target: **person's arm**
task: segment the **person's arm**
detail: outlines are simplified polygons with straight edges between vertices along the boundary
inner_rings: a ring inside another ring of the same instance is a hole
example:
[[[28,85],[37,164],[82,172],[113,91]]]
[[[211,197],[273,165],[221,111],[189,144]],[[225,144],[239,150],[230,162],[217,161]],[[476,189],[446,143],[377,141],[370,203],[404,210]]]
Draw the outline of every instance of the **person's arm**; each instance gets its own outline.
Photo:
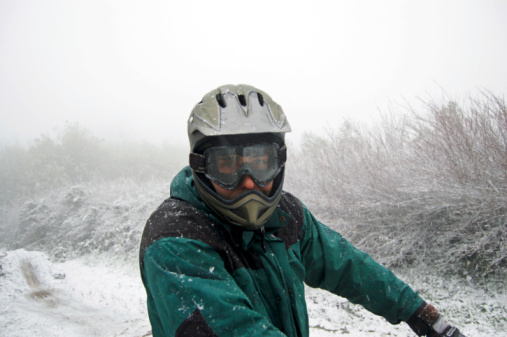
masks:
[[[385,317],[390,323],[395,324],[404,321],[420,336],[438,337],[442,336],[455,337],[463,336],[457,329],[445,323],[442,317],[433,306],[426,304],[420,296],[406,284],[395,276],[391,271],[374,261],[369,255],[357,249],[338,233],[332,230],[316,220],[310,212],[304,207],[305,223],[303,230],[302,253],[307,275],[305,281],[310,286],[325,289],[333,293],[346,298],[352,302],[361,305],[373,313]]]
[[[377,263],[367,254],[355,248],[342,236],[316,220],[308,210],[304,209],[305,219],[305,225],[303,229],[302,248],[303,263],[306,267],[306,277],[305,282],[310,286],[324,289],[343,297],[354,303],[361,305],[371,312],[384,317],[393,324],[408,320],[410,317],[423,302],[416,292],[394,275],[391,271]]]
[[[215,250],[206,244],[196,240],[174,237],[161,239],[150,245],[145,251],[144,260],[143,278],[148,295],[149,314],[155,337],[166,336],[285,336],[277,329],[263,316],[254,310],[252,303],[237,285],[235,281],[225,268],[222,258]]]

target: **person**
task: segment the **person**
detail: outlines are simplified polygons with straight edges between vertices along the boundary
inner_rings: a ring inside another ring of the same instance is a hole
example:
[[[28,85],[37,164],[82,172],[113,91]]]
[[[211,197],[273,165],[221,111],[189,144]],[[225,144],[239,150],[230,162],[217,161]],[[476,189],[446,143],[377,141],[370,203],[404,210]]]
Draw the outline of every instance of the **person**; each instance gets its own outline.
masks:
[[[148,219],[142,237],[140,251],[141,277],[147,293],[147,305],[153,336],[310,336],[304,285],[323,289],[359,304],[393,324],[405,321],[419,336],[463,336],[458,329],[447,324],[436,309],[390,271],[356,248],[338,233],[318,221],[300,200],[282,189],[287,155],[285,136],[291,129],[282,108],[266,93],[248,85],[224,85],[210,92],[193,108],[187,123],[190,146],[189,165],[176,175],[171,183],[170,195]]]

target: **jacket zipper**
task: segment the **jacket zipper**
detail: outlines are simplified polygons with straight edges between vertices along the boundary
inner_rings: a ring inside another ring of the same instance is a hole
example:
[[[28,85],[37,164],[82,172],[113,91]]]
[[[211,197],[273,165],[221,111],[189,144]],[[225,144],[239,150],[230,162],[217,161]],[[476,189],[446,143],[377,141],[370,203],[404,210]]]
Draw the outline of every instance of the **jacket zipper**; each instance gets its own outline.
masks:
[[[264,236],[262,238],[263,248],[266,253],[268,247],[271,255],[276,265],[284,286],[285,290],[288,294],[292,319],[294,323],[295,328],[298,337],[302,337],[302,333],[299,322],[296,315],[294,308],[295,305],[294,300],[292,297],[292,290],[288,288],[285,276],[278,260],[271,247],[265,243]]]

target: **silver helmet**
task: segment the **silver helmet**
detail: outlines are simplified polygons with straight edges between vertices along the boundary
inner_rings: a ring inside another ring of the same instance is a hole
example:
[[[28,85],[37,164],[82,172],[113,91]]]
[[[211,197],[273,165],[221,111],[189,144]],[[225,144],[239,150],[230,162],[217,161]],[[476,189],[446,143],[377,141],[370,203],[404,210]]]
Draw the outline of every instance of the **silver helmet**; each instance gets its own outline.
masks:
[[[224,85],[206,94],[203,98],[193,109],[188,120],[188,135],[191,149],[190,162],[197,191],[205,203],[218,215],[233,224],[248,230],[253,230],[262,227],[271,216],[279,203],[283,184],[285,156],[285,133],[292,131],[281,107],[264,92],[248,85]],[[202,163],[197,165],[195,159],[202,156],[206,149],[226,144],[241,145],[245,142],[251,143],[268,141],[277,144],[283,149],[280,163],[281,169],[275,178],[271,194],[267,196],[258,191],[252,190],[244,193],[232,200],[227,200],[219,195],[203,172]]]

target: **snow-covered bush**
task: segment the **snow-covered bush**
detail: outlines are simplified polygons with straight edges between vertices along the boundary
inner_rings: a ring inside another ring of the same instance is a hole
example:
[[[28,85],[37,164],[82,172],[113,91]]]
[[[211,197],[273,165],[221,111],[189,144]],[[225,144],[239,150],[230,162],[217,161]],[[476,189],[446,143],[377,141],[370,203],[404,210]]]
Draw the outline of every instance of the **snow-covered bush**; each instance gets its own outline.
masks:
[[[330,129],[325,135],[307,135],[298,151],[292,152],[289,157],[287,188],[294,191],[314,209],[356,244],[374,255],[377,259],[391,267],[427,266],[436,271],[471,275],[480,278],[495,274],[505,274],[507,270],[507,250],[505,245],[507,228],[507,112],[503,99],[487,94],[478,99],[469,99],[463,109],[456,102],[426,103],[426,111],[412,111],[408,114],[386,114],[378,125],[371,127],[345,122],[339,130]]]
[[[45,252],[54,258],[61,260],[82,256],[92,253],[105,254],[113,254],[120,259],[136,259],[138,252],[142,231],[147,218],[168,195],[170,177],[167,182],[149,181],[141,185],[129,180],[116,181],[105,184],[88,184],[55,190],[48,194],[43,198],[30,200],[21,205],[17,216],[10,218],[11,223],[3,223],[3,229],[5,241],[1,243],[6,249],[25,249]]]

